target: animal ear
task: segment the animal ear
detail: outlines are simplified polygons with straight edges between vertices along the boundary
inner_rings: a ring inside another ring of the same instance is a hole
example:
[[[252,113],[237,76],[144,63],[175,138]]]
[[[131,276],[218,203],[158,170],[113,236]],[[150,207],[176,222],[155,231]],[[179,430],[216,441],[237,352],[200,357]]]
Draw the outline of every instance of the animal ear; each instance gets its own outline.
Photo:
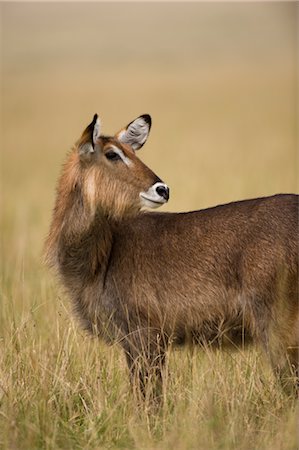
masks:
[[[101,128],[100,120],[97,114],[95,114],[92,121],[84,131],[79,141],[78,146],[79,153],[80,157],[85,158],[83,157],[89,156],[95,152],[94,148],[97,141],[100,136]]]
[[[150,115],[146,114],[140,116],[130,123],[126,127],[122,129],[117,133],[115,137],[120,141],[131,146],[134,151],[139,150],[143,146],[147,139],[151,128],[151,123],[152,123]]]

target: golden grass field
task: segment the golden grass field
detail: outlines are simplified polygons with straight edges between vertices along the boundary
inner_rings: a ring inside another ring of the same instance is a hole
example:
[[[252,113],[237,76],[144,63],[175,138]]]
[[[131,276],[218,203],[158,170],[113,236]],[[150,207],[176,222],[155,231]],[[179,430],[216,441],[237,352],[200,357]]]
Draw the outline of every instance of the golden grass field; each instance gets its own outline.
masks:
[[[2,160],[0,347],[0,448],[21,450],[46,449],[159,449],[198,450],[294,450],[298,447],[296,402],[281,391],[263,355],[256,349],[231,353],[182,350],[171,352],[163,407],[158,411],[136,405],[130,391],[125,361],[117,347],[107,347],[83,333],[71,313],[71,306],[52,275],[42,264],[42,249],[54,200],[54,185],[66,153],[96,112],[103,118],[104,133],[113,133],[142,113],[151,113],[153,120],[151,136],[140,156],[170,187],[171,198],[165,210],[181,211],[201,208],[235,200],[284,192],[298,192],[296,93],[296,3],[157,4],[1,3],[2,39]]]

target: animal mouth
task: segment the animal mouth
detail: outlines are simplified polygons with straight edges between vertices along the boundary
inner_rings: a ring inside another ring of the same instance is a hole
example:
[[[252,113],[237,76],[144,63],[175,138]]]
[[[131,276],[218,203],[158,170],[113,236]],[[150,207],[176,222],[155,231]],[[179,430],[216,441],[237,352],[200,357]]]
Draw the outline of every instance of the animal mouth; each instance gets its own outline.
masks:
[[[162,201],[162,199],[158,201],[157,200],[153,200],[151,197],[147,196],[142,193],[140,193],[140,197],[150,202],[158,205],[161,205],[167,202],[166,201],[164,198]]]
[[[139,197],[140,195],[141,203],[142,207],[157,208],[167,202],[169,198],[169,189],[166,184],[162,183],[164,182],[157,182],[146,191],[144,191],[140,192]]]

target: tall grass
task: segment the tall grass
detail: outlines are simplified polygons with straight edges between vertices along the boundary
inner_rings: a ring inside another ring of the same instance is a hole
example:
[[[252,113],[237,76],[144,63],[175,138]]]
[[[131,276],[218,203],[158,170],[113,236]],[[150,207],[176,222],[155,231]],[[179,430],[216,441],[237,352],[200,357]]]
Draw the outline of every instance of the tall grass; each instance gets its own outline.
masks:
[[[137,6],[68,4],[44,5],[1,4],[3,46],[3,130],[1,238],[0,359],[0,449],[98,449],[105,448],[227,450],[296,450],[296,402],[281,391],[263,355],[256,349],[230,353],[183,349],[169,352],[169,372],[161,410],[138,405],[131,394],[124,357],[117,347],[108,347],[83,333],[73,318],[69,302],[41,262],[42,247],[49,223],[55,183],[64,155],[96,111],[103,116],[105,133],[115,131],[138,115],[149,111],[153,117],[153,127],[149,141],[140,156],[172,189],[168,210],[189,210],[243,198],[297,190],[297,178],[294,48],[294,5],[284,5],[176,5]]]
[[[52,304],[49,300],[55,298],[55,289],[49,282],[40,293],[40,302],[26,309],[17,317],[13,311],[19,309],[17,297],[11,298],[6,292],[10,302],[2,312],[1,323],[1,383],[0,444],[2,448],[35,449],[41,448],[54,449],[142,448],[155,449],[169,448],[188,449],[296,449],[296,411],[295,400],[286,396],[281,390],[261,354],[254,349],[235,353],[188,351],[170,352],[168,364],[169,376],[166,380],[163,405],[160,410],[154,410],[149,406],[136,404],[128,383],[128,375],[123,356],[116,347],[108,348],[81,333],[69,314],[64,298],[55,299]]]

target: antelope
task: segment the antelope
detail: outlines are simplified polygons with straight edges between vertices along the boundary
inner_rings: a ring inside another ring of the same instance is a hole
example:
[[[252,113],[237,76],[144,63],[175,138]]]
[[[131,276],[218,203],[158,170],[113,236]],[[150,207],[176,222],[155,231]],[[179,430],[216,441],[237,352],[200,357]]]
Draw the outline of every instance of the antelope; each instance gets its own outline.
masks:
[[[136,152],[146,143],[151,127],[151,117],[145,113],[113,136],[101,135],[101,122],[96,114],[68,156],[58,183],[56,201],[49,233],[46,242],[46,257],[49,264],[55,268],[71,299],[84,328],[109,344],[118,343],[124,350],[132,381],[144,394],[151,374],[155,375],[156,385],[162,386],[166,353],[169,347],[189,343],[196,345],[239,347],[251,342],[259,344],[269,358],[275,372],[286,386],[298,376],[298,194],[282,194],[230,203],[196,211],[181,213],[161,213],[144,211],[144,208],[157,208],[169,200],[169,187],[136,156]]]

